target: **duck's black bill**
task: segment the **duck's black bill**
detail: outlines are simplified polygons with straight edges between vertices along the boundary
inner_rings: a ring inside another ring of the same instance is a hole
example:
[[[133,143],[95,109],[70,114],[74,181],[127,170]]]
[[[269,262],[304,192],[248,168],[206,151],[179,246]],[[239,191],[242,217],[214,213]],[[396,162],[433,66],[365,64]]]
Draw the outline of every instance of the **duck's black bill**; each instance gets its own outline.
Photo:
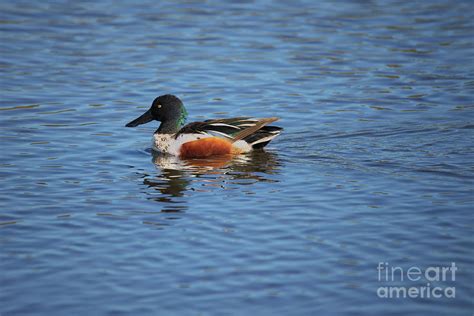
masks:
[[[153,120],[154,119],[150,110],[144,113],[144,114],[132,121],[127,124],[126,123],[126,127],[135,127],[139,125],[147,123]]]

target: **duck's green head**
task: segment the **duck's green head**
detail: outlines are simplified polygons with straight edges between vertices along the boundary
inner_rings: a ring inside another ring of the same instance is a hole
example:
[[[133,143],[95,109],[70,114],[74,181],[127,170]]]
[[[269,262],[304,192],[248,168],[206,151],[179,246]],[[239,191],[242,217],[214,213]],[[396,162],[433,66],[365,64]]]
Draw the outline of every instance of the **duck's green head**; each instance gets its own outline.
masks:
[[[155,120],[162,122],[162,126],[166,126],[168,129],[177,130],[175,131],[166,131],[169,132],[177,132],[185,123],[187,116],[187,112],[181,100],[177,97],[173,95],[168,94],[157,97],[153,102],[149,110],[139,117],[127,124],[126,127],[134,127]]]

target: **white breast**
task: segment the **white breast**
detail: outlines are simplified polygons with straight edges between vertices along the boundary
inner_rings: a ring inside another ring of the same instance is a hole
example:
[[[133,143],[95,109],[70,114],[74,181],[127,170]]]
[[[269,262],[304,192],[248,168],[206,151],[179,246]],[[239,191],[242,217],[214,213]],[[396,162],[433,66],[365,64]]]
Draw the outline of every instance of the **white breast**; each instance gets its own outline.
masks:
[[[182,134],[175,138],[175,134],[153,134],[153,150],[160,152],[169,154],[177,156],[180,154],[179,150],[182,144],[192,141],[209,137],[211,137],[210,135],[196,134]]]

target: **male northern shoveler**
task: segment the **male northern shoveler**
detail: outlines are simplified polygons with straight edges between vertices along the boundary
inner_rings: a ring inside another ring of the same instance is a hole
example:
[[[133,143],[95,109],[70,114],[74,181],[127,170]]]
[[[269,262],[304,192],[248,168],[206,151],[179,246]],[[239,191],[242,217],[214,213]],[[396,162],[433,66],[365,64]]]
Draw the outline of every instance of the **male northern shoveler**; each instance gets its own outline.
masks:
[[[157,97],[153,102],[149,110],[136,119],[125,125],[129,127],[134,127],[154,120],[161,121],[159,128],[155,131],[153,139],[153,150],[174,155],[184,158],[204,158],[217,155],[224,155],[246,153],[254,149],[263,148],[282,131],[282,127],[267,125],[279,119],[274,117],[258,119],[247,117],[242,117],[223,119],[214,119],[191,123],[184,126],[187,116],[187,112],[182,102],[177,96],[167,94]]]

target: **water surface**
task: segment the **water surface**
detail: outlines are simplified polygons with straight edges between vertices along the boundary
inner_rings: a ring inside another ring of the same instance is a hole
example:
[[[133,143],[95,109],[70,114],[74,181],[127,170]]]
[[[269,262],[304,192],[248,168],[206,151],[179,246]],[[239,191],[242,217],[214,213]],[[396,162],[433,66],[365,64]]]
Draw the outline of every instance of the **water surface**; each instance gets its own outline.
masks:
[[[220,2],[91,1],[0,2],[0,61],[1,75],[0,134],[2,151],[0,155],[0,315],[173,315],[313,315],[317,314],[470,315],[473,310],[473,178],[474,11],[470,1],[384,1],[311,2],[242,1],[227,5]],[[177,94],[187,106],[190,121],[231,116],[278,116],[285,131],[263,151],[230,160],[181,161],[151,153],[150,142],[155,123],[128,130],[123,125],[146,110],[156,96],[167,93]],[[456,298],[383,299],[378,297],[377,263],[386,262],[406,268],[457,265],[456,282],[432,284],[456,287]]]

